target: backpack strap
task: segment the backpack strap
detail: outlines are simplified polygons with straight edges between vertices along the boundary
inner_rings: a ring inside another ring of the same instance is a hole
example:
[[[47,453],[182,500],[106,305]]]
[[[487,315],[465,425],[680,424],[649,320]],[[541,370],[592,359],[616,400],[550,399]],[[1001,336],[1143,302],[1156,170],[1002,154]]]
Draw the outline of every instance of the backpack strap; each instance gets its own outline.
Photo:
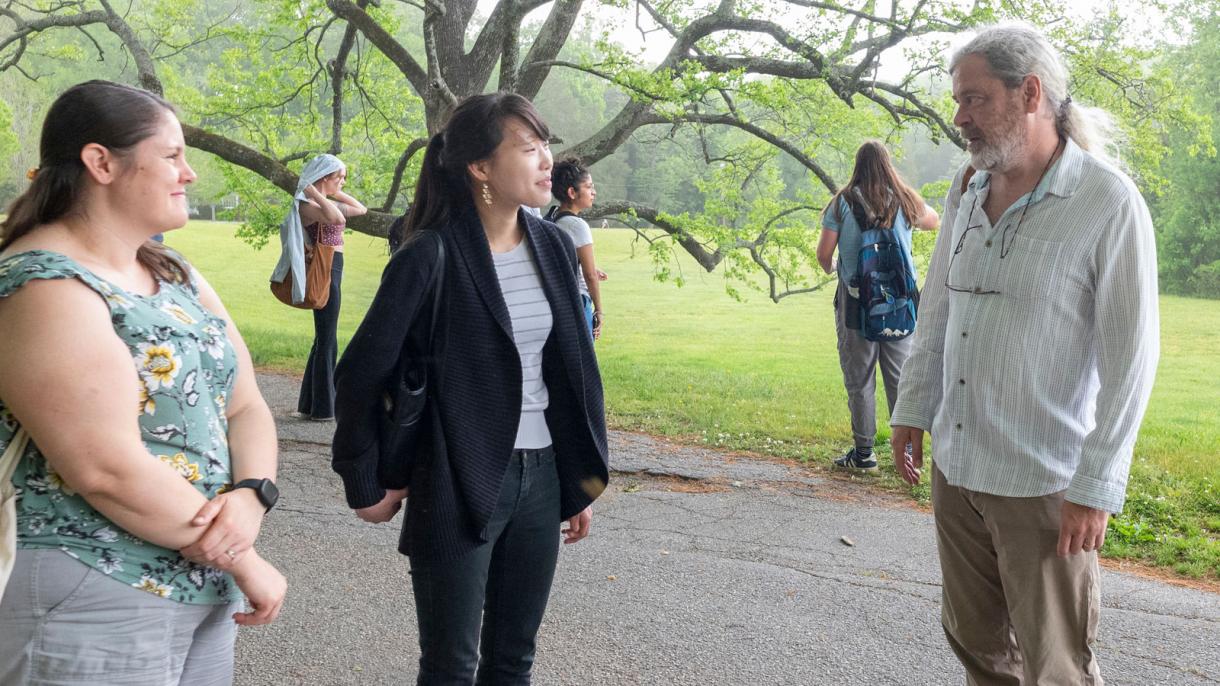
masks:
[[[858,187],[852,187],[850,194],[853,197],[849,200],[845,195],[844,200],[849,206],[861,232],[874,228],[888,231],[887,227],[883,227],[877,226],[877,217],[872,207],[864,197],[863,194]]]
[[[542,218],[553,223],[557,222],[560,219],[569,216],[577,216],[576,213],[561,209],[560,205],[550,207],[546,213]]]
[[[965,193],[973,176],[976,172],[976,170],[973,166],[969,165],[965,169],[959,190],[959,197]]]

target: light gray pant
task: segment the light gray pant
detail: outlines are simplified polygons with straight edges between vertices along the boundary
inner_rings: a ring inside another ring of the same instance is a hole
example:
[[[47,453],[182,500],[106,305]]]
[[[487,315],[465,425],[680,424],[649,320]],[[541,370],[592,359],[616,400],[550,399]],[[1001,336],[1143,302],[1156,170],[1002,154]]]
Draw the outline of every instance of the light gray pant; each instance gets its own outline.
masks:
[[[0,604],[0,684],[43,686],[74,684],[139,686],[196,685],[216,686],[232,684],[236,625],[231,615],[241,609],[240,604],[192,605],[158,597],[111,578],[58,550],[18,549],[12,574]]]
[[[851,423],[855,446],[859,448],[874,446],[876,431],[876,388],[875,379],[878,362],[881,368],[889,410],[891,415],[896,402],[901,370],[912,349],[913,336],[894,342],[874,342],[866,340],[859,330],[846,328],[845,321],[846,288],[840,281],[835,298],[835,317],[839,357],[851,416]]]

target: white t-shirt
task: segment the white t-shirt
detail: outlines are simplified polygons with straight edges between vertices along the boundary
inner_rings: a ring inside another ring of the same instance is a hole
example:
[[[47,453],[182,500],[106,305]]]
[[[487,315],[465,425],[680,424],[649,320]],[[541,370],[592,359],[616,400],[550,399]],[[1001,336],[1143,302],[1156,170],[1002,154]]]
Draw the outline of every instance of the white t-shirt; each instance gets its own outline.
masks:
[[[567,233],[577,249],[593,243],[593,238],[590,225],[578,216],[572,215],[566,215],[555,221],[556,225]],[[580,292],[584,295],[588,295],[589,293],[582,268],[579,272],[579,284]]]

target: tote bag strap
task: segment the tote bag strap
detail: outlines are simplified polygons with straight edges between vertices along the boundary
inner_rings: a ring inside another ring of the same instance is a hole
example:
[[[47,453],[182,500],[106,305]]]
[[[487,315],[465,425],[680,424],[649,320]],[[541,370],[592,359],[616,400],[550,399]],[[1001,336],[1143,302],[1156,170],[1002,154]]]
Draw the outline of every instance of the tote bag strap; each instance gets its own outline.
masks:
[[[27,446],[29,437],[23,426],[14,434],[0,459],[0,492],[9,493],[10,484],[18,461],[24,453]]]

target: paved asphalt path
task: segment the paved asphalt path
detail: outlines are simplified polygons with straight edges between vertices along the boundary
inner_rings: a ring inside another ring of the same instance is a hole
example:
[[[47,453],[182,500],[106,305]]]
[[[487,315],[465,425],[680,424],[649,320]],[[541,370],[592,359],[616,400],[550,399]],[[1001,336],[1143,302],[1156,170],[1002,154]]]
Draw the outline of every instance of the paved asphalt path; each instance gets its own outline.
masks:
[[[612,486],[596,504],[591,537],[563,550],[548,613],[541,630],[534,683],[541,685],[849,685],[962,684],[963,676],[939,629],[939,576],[931,514],[793,465],[675,445],[642,435],[612,432]],[[259,380],[279,423],[281,504],[266,521],[258,546],[290,579],[290,593],[284,612],[273,626],[241,630],[237,646],[238,684],[412,684],[418,654],[407,561],[395,551],[400,519],[379,526],[362,523],[345,507],[340,484],[328,465],[331,425],[290,419],[299,382],[287,376],[262,375]],[[1220,684],[1220,596],[1106,570],[1103,577],[1099,658],[1108,684],[1145,685]]]

